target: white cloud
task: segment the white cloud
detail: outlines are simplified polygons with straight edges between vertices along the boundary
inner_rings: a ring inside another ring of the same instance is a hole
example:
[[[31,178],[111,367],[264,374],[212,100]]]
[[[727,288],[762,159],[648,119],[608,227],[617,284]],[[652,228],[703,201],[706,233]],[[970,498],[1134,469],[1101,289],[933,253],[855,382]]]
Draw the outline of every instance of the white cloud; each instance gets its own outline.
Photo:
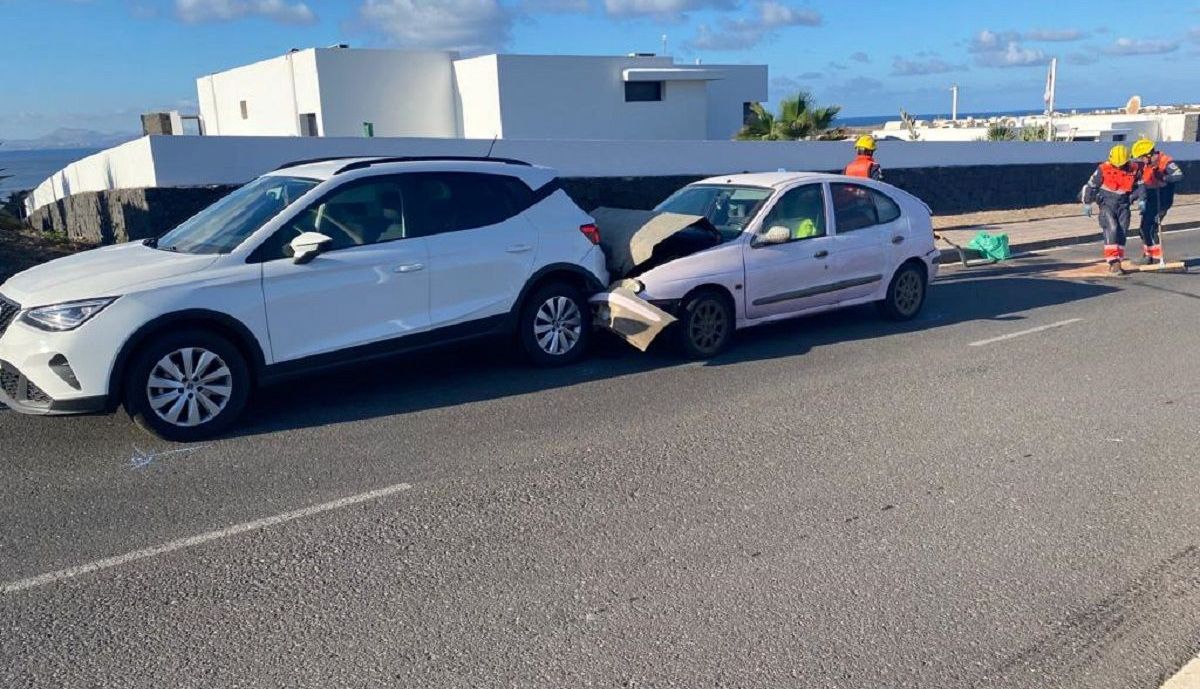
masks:
[[[963,70],[966,66],[949,63],[939,58],[934,57],[926,59],[915,59],[896,57],[893,61],[893,69],[891,74],[895,76],[913,76],[937,74]]]
[[[1088,36],[1087,32],[1077,29],[1036,29],[1025,33],[1025,40],[1040,42],[1069,42],[1081,40]]]
[[[528,14],[580,14],[590,12],[590,0],[521,0],[519,6],[522,12]]]
[[[766,0],[758,4],[759,23],[766,27],[805,26],[819,26],[822,22],[822,16],[814,10],[797,8],[774,0]]]
[[[604,7],[607,14],[619,17],[649,17],[664,21],[682,21],[688,13],[699,10],[736,10],[739,4],[738,0],[604,0]]]
[[[1177,51],[1179,47],[1179,43],[1175,41],[1155,40],[1145,40],[1126,38],[1118,38],[1114,43],[1104,49],[1107,54],[1118,56],[1156,55],[1171,53]]]
[[[367,28],[386,37],[389,43],[399,47],[429,49],[450,49],[472,54],[500,51],[509,41],[515,13],[497,0],[440,0],[436,2],[421,0],[365,0],[359,10],[359,16]]]
[[[974,36],[969,44],[968,51],[976,55],[976,64],[987,67],[1019,67],[1046,64],[1049,59],[1043,51],[1025,47],[1019,42],[1020,36],[1017,32],[995,32],[984,29]]]
[[[696,36],[687,42],[686,46],[693,50],[727,51],[744,50],[754,47],[764,40],[773,36],[776,30],[796,26],[819,26],[822,21],[821,15],[813,10],[800,9],[772,0],[765,0],[757,4],[755,13],[752,17],[723,20],[716,28],[709,24],[703,24],[698,27]]]
[[[176,14],[183,22],[194,23],[235,20],[250,17],[260,17],[284,24],[311,24],[317,21],[315,13],[303,2],[290,2],[283,0],[175,0],[174,5]]]

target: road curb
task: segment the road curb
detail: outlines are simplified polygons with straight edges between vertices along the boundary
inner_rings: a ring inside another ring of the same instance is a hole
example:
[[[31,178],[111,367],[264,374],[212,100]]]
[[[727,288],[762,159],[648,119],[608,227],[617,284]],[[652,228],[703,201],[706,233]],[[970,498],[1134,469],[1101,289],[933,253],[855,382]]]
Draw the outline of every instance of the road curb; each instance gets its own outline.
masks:
[[[1098,242],[1103,241],[1103,232],[1095,231],[1087,234],[1073,235],[1042,240],[1015,244],[1010,244],[1010,251],[1014,254],[1020,254],[1053,248]],[[958,251],[952,248],[940,248],[941,252],[936,262],[940,264],[959,263],[959,256]],[[1161,231],[1168,232],[1185,229],[1189,229],[1199,226],[1194,222],[1165,223]],[[980,252],[970,249],[963,245],[963,251],[968,261],[986,258]]]

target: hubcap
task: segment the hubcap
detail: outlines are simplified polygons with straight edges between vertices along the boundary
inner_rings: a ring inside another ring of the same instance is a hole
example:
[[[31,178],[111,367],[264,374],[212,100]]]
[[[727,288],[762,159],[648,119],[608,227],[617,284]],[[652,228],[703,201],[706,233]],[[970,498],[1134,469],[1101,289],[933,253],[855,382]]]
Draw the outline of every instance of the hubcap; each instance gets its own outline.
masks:
[[[562,296],[555,296],[545,301],[537,311],[534,321],[534,334],[539,347],[547,354],[558,356],[566,354],[576,346],[582,335],[583,319],[579,308],[572,299]]]
[[[923,287],[922,281],[919,275],[912,271],[906,271],[899,276],[895,291],[895,303],[898,310],[905,315],[912,315],[920,305]]]
[[[712,351],[718,347],[726,334],[728,327],[728,320],[724,309],[714,301],[706,300],[697,305],[694,310],[689,329],[689,336],[694,345],[701,351]]]
[[[232,374],[225,362],[215,353],[199,347],[177,349],[161,358],[152,369],[146,387],[147,398],[152,409],[159,418],[175,426],[193,427],[209,421],[221,413],[228,404],[232,391]]]

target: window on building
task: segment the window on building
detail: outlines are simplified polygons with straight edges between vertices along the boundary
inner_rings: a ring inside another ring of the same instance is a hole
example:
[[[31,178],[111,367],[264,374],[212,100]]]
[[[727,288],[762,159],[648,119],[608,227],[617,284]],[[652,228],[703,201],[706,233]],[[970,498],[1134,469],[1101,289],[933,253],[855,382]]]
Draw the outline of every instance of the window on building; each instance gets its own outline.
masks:
[[[248,119],[248,104],[246,100],[240,100],[240,114],[242,119],[244,120]]]
[[[1114,134],[1112,140],[1115,142],[1123,142],[1127,140],[1126,134]]]
[[[625,84],[625,102],[640,102],[663,101],[663,82],[659,81],[627,81]]]
[[[315,113],[301,113],[300,120],[301,136],[314,137],[319,136],[317,121]]]

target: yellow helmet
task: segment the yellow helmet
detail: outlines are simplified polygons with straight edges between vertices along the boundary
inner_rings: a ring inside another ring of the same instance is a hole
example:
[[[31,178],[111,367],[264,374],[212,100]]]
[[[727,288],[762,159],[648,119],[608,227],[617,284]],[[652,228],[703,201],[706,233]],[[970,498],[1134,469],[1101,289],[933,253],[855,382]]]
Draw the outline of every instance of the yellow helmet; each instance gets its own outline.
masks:
[[[1108,158],[1108,163],[1115,167],[1123,167],[1129,162],[1130,158],[1129,150],[1125,145],[1121,144],[1111,148]]]
[[[1149,139],[1144,137],[1141,138],[1132,145],[1132,157],[1137,158],[1143,157],[1149,155],[1155,148],[1155,143]]]
[[[870,151],[875,151],[877,147],[875,138],[870,135],[862,135],[856,140],[855,145],[856,149],[862,149]]]

